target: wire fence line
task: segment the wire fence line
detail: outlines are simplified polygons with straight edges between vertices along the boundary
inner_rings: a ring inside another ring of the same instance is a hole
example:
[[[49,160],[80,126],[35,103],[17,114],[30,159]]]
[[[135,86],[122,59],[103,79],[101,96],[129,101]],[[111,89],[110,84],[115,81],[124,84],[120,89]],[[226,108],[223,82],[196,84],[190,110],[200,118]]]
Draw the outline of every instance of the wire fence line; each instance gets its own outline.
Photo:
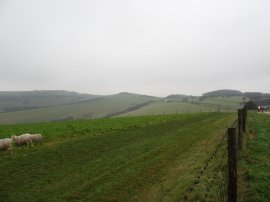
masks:
[[[195,196],[192,196],[193,192],[196,192],[196,187],[203,186],[204,186],[204,183],[201,183],[203,177],[206,173],[211,167],[211,163],[215,160],[219,152],[224,144],[226,137],[226,133],[224,133],[220,141],[217,145],[214,150],[209,156],[206,160],[205,162],[195,176],[195,177],[192,183],[183,195],[182,200],[183,200],[187,201],[193,199],[191,198]],[[208,190],[208,188],[206,185],[205,189]]]
[[[211,201],[216,202],[237,202],[237,155],[238,151],[242,149],[242,139],[243,137],[242,132],[246,131],[247,115],[247,108],[245,105],[242,109],[238,109],[238,117],[227,130],[222,136],[220,141],[195,176],[194,179],[189,187],[183,194],[180,199],[180,201],[198,201],[207,202]]]
[[[185,192],[183,196],[181,201],[190,201],[195,199],[193,198],[200,198],[200,201],[209,201],[210,193],[212,190],[216,182],[220,183],[220,179],[218,182],[217,180],[223,176],[224,164],[224,160],[226,156],[227,152],[226,145],[226,133],[224,133],[224,134],[212,153],[211,153],[202,167],[197,173],[192,183],[188,189]],[[224,195],[224,190],[220,188],[220,194]],[[212,176],[208,177],[209,173],[213,173]],[[215,163],[216,161],[220,162],[216,165]],[[220,200],[216,200],[214,201],[218,201]]]

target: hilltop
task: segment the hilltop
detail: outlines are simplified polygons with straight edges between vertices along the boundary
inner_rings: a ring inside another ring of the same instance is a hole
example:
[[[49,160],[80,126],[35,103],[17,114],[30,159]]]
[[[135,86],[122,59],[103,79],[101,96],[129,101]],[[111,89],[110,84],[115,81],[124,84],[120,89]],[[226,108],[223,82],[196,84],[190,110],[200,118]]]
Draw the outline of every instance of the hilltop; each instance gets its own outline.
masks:
[[[201,96],[206,97],[211,97],[226,96],[241,96],[244,94],[240,91],[236,90],[225,89],[221,89],[223,90],[217,90],[205,93]]]

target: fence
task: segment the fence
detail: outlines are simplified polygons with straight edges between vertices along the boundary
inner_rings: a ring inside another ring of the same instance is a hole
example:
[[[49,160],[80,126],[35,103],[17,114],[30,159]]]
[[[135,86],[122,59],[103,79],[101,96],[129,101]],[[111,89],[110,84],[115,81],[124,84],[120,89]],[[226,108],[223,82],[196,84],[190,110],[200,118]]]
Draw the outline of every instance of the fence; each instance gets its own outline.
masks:
[[[207,159],[201,169],[197,173],[192,183],[189,187],[180,198],[180,201],[201,201],[230,202],[237,202],[237,157],[238,151],[242,149],[243,145],[243,133],[246,132],[247,116],[247,108],[245,105],[242,109],[238,109],[238,117],[230,127],[226,129],[223,134],[221,139],[214,150]]]
[[[228,201],[231,202],[236,202],[237,200],[237,164],[238,150],[242,150],[243,138],[243,132],[246,133],[247,127],[247,106],[245,105],[242,109],[238,109],[238,118],[237,125],[236,127],[228,128]],[[238,127],[238,133],[235,132]],[[238,139],[237,137],[238,134]]]

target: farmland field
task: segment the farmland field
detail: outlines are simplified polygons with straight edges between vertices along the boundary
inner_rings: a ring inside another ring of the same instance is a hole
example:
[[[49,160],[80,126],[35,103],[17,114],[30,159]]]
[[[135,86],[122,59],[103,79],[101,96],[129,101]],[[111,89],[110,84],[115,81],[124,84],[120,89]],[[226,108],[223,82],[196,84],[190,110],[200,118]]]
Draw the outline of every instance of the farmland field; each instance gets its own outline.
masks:
[[[197,173],[202,167],[209,156],[214,150],[224,134],[226,127],[232,123],[236,117],[235,113],[216,113],[195,113],[176,115],[102,119],[69,121],[52,123],[5,125],[0,125],[0,138],[7,137],[13,134],[30,133],[42,133],[45,139],[42,144],[26,148],[15,148],[12,156],[5,151],[0,153],[0,198],[4,201],[179,201],[185,192],[192,184]],[[193,199],[203,197],[203,190],[200,192]],[[209,173],[205,172],[205,177],[212,174],[210,165]],[[200,187],[204,187],[203,181]]]

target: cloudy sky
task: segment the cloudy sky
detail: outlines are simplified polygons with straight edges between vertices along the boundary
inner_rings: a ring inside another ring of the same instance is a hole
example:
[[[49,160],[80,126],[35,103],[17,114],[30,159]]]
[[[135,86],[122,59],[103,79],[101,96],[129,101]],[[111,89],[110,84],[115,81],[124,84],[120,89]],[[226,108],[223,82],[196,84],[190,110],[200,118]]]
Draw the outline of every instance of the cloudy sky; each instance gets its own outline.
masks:
[[[169,94],[176,93],[199,95],[207,91],[219,89],[235,89],[243,91],[255,91],[270,92],[270,0],[139,0],[0,0],[0,91],[7,90],[60,89],[96,94],[110,94],[124,91],[162,96]]]

